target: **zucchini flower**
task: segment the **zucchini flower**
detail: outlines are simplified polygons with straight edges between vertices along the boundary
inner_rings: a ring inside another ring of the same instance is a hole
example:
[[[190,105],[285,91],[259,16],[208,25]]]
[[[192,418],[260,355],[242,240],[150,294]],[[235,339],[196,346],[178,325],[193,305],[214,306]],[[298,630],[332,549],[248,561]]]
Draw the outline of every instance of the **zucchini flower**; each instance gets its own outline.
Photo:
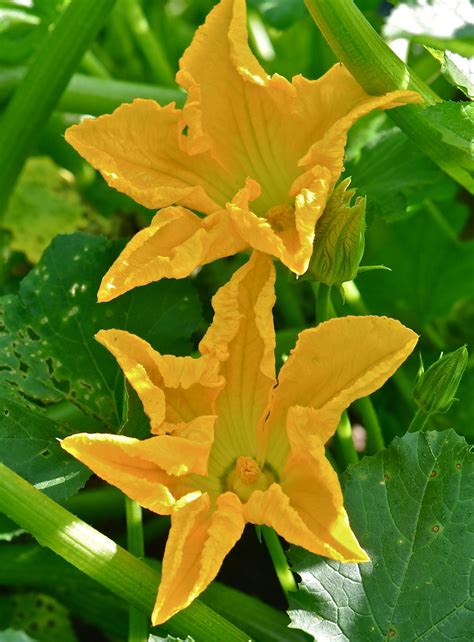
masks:
[[[177,109],[174,103],[162,106],[151,100],[138,99],[117,109],[113,114],[87,120],[67,130],[66,139],[92,166],[99,170],[109,185],[126,194],[147,208],[160,209],[149,226],[135,235],[105,276],[98,294],[99,301],[107,301],[135,287],[164,278],[185,278],[197,267],[248,248],[252,248],[276,257],[298,276],[307,270],[312,252],[316,224],[342,171],[347,132],[354,122],[374,109],[388,109],[421,100],[416,92],[399,90],[378,97],[367,94],[342,65],[337,64],[318,80],[309,80],[299,75],[290,81],[277,74],[268,76],[248,47],[245,0],[222,0],[210,13],[181,59],[176,81],[188,92],[183,110]]]
[[[160,624],[191,603],[216,576],[226,555],[240,538],[246,523],[271,526],[288,542],[341,562],[363,562],[369,560],[350,527],[337,474],[326,459],[324,445],[335,431],[342,411],[356,398],[363,397],[380,387],[413,350],[418,336],[397,321],[382,317],[342,317],[301,332],[295,348],[275,379],[275,337],[272,313],[275,275],[272,258],[256,251],[213,298],[214,319],[199,346],[200,358],[161,355],[141,338],[120,330],[101,330],[96,337],[115,357],[139,396],[150,420],[152,436],[144,440],[113,434],[76,434],[63,439],[60,445],[100,476],[146,508],[159,514],[171,516],[171,527],[163,560],[162,577],[152,618],[153,624]]]

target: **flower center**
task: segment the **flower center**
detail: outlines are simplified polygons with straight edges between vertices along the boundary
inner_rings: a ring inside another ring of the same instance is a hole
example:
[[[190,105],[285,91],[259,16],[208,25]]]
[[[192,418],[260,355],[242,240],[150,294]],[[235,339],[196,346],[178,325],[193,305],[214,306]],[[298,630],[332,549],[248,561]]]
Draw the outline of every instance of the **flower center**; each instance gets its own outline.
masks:
[[[247,501],[255,490],[266,490],[275,480],[275,476],[266,466],[262,471],[256,462],[252,457],[244,456],[238,457],[234,468],[228,475],[226,481],[226,485],[228,490],[235,492],[242,501]]]
[[[294,209],[291,205],[287,204],[278,205],[271,208],[266,212],[265,216],[275,231],[282,232],[294,226],[294,217],[295,219]]]

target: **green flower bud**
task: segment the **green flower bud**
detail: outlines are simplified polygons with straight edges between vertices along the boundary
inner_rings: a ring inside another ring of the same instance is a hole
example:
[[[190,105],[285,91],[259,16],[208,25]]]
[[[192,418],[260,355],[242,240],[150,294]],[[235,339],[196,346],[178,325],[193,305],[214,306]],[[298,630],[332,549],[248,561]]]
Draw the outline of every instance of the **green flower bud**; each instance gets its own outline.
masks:
[[[334,190],[321,217],[316,225],[316,235],[310,264],[305,276],[311,279],[330,286],[338,285],[355,278],[364,252],[365,240],[365,212],[366,202],[365,198],[359,197],[351,204],[356,189],[348,189],[351,179],[347,178],[340,183]]]
[[[455,399],[455,394],[468,362],[468,352],[465,345],[453,352],[443,355],[425,371],[422,361],[417,377],[413,393],[414,398],[418,406],[425,414],[444,413],[448,411]]]

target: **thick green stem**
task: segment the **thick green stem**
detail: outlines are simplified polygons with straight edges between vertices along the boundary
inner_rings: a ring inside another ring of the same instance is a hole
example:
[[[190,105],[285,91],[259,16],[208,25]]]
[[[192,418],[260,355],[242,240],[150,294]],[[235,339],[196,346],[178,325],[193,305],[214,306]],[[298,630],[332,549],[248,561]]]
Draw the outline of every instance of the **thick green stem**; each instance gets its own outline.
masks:
[[[426,424],[428,420],[430,415],[425,413],[421,408],[418,408],[408,428],[408,432],[416,432],[424,430]]]
[[[0,124],[0,166],[2,170],[0,174],[0,217],[4,210],[13,187],[30,150],[39,137],[42,128],[58,101],[74,71],[114,5],[115,0],[72,0],[43,41],[42,46],[33,59],[32,63],[7,107]]]
[[[107,633],[110,637],[123,639],[127,624],[127,604],[49,550],[32,543],[12,543],[0,547],[0,585],[33,589],[44,591],[54,596],[73,613]],[[222,616],[248,632],[252,639],[261,642],[301,642],[301,636],[298,631],[286,628],[290,620],[283,612],[271,607],[254,597],[214,581],[199,599]],[[153,560],[154,567],[159,568],[159,562]]]
[[[267,526],[261,526],[261,533],[268,550],[280,584],[285,593],[294,592],[298,590],[294,577],[288,565],[287,559],[278,536],[273,529]]]
[[[372,27],[352,0],[305,0],[308,9],[317,25],[336,55],[368,93],[376,95],[399,89],[408,89],[416,91],[421,95],[426,105],[432,105],[442,100],[401,61]],[[419,105],[409,105],[404,107],[390,110],[388,114],[416,145],[448,174],[472,193],[474,189],[474,180],[460,158],[455,148],[445,143],[439,133],[423,116],[423,107]]]
[[[361,416],[363,425],[367,432],[367,454],[373,454],[384,449],[385,445],[381,426],[376,412],[370,397],[365,397],[359,399],[354,402],[354,406]]]
[[[331,318],[331,286],[328,286],[320,282],[317,292],[316,307],[316,319],[317,323],[321,323]]]
[[[147,61],[156,81],[168,85],[174,83],[174,75],[161,44],[155,37],[151,29],[147,19],[143,11],[139,0],[122,0],[123,11],[127,19],[128,24],[143,55]]]
[[[57,104],[57,110],[79,114],[87,114],[95,116],[111,112],[124,102],[131,102],[136,98],[153,99],[163,105],[174,101],[180,106],[184,103],[185,94],[182,90],[116,80],[104,80],[80,74],[74,74]],[[22,80],[25,74],[25,69],[20,67],[5,69],[0,69],[0,104],[7,100]]]
[[[127,525],[127,546],[130,553],[139,558],[144,558],[144,543],[142,517],[142,511],[141,506],[136,502],[125,496],[126,521]],[[128,642],[147,642],[148,638],[148,628],[146,615],[141,611],[130,605],[129,612],[129,629]]]
[[[87,73],[100,79],[110,79],[111,77],[107,69],[99,59],[95,55],[92,51],[88,50],[85,54],[81,62],[81,66]]]
[[[127,601],[131,605],[149,615],[153,607],[160,578],[159,574],[137,558],[118,546],[114,542],[67,511],[4,465],[0,463],[0,511],[34,536],[40,544],[48,547],[84,573]],[[189,635],[198,639],[221,639],[238,642],[248,642],[249,636],[200,602],[196,600],[191,606],[168,621],[162,629],[176,636]]]

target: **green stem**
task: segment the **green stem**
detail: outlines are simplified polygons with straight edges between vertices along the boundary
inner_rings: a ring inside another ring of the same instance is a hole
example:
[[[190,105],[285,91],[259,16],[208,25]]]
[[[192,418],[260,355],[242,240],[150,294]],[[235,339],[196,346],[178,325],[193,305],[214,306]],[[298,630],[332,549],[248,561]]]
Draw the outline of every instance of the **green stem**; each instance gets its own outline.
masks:
[[[132,606],[148,614],[153,609],[160,574],[117,545],[111,540],[64,509],[4,465],[0,463],[0,510],[21,527],[31,533],[41,545],[48,547],[84,573],[127,601]],[[230,642],[248,642],[249,636],[207,607],[201,601],[195,600],[192,605],[169,620],[163,628],[170,634],[180,636],[189,635],[198,639],[224,639]]]
[[[343,411],[339,424],[336,431],[336,436],[339,447],[344,464],[344,468],[352,464],[358,463],[359,457],[354,445],[352,433],[352,426],[347,411]]]
[[[280,584],[286,596],[289,592],[294,592],[298,590],[294,577],[288,565],[287,559],[279,538],[273,529],[267,526],[263,525],[261,529],[262,536],[268,550]]]
[[[136,502],[125,496],[126,519],[127,527],[127,547],[131,554],[139,558],[143,558],[145,553],[144,548],[144,543],[142,517],[142,511],[141,506]],[[148,628],[146,616],[143,612],[130,605],[129,612],[129,629],[128,642],[147,642],[148,638]]]
[[[97,58],[93,52],[89,50],[85,54],[81,62],[81,66],[85,71],[91,75],[101,79],[110,79],[111,77],[108,71],[101,61]]]
[[[80,74],[74,74],[57,104],[57,109],[77,114],[89,114],[95,116],[111,112],[124,102],[130,102],[136,98],[152,99],[162,104],[166,104],[175,101],[179,107],[184,103],[185,94],[182,90],[116,80],[104,80]],[[22,80],[25,74],[25,69],[20,67],[0,70],[0,103],[5,103]]]
[[[316,308],[316,319],[317,323],[321,323],[331,318],[331,286],[328,286],[320,282],[317,293]]]
[[[0,124],[0,209],[0,217],[6,206],[8,199],[29,152],[41,133],[42,126],[47,120],[64,90],[72,74],[114,5],[115,0],[73,0],[66,7],[46,37],[6,109]]]
[[[0,585],[33,589],[45,591],[55,597],[73,613],[107,633],[111,637],[123,641],[127,623],[127,606],[125,602],[105,589],[49,550],[34,543],[11,543],[6,546],[0,546]],[[290,620],[285,614],[251,596],[214,581],[200,597],[205,604],[237,626],[247,631],[252,639],[261,642],[301,642],[301,637],[298,631],[286,628]],[[159,568],[159,562],[152,560],[153,565]]]
[[[427,106],[442,101],[419,77],[402,62],[372,27],[352,0],[305,0],[308,9],[317,25],[333,50],[341,61],[369,94],[377,95],[400,89],[408,89],[418,91]],[[426,119],[423,114],[424,107],[420,105],[408,105],[404,107],[390,110],[388,114],[416,145],[448,174],[472,193],[474,192],[474,180],[465,166],[465,160],[455,148],[445,142],[439,132]]]
[[[416,432],[421,431],[424,429],[427,422],[429,418],[429,414],[427,414],[420,408],[418,408],[408,428],[408,432]]]
[[[139,0],[122,0],[122,6],[129,26],[142,53],[147,61],[156,81],[166,85],[174,84],[174,75],[161,44],[155,37],[140,4]]]
[[[370,397],[366,397],[358,399],[354,402],[354,406],[361,416],[363,425],[367,432],[367,450],[368,454],[373,454],[384,449],[385,446],[382,429],[376,412]]]

